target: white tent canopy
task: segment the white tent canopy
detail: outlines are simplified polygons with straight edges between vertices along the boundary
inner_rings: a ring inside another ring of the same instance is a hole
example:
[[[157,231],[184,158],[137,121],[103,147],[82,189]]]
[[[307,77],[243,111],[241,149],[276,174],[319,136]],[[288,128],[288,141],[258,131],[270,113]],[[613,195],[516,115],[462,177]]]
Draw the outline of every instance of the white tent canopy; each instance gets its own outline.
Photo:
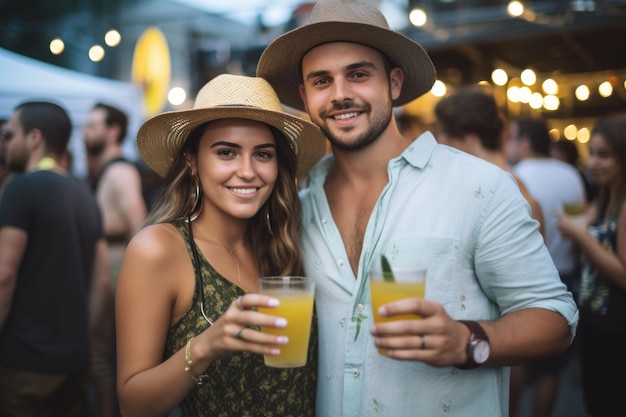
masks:
[[[0,48],[0,119],[8,119],[12,113],[15,106],[24,101],[41,100],[56,102],[65,108],[71,118],[74,128],[69,146],[74,158],[73,172],[80,177],[86,175],[86,163],[81,129],[88,113],[96,102],[100,101],[117,107],[126,112],[129,118],[128,133],[124,143],[124,152],[129,159],[137,159],[135,139],[138,128],[145,119],[145,113],[141,88],[135,84],[105,79],[62,68],[26,57]]]

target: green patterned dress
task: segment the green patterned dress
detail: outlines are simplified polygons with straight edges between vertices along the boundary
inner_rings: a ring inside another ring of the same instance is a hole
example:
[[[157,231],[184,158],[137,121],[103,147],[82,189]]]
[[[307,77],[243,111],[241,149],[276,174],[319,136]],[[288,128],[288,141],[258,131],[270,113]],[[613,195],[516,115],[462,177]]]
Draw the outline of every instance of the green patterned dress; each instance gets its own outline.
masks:
[[[262,355],[239,352],[215,362],[206,369],[205,374],[211,376],[201,385],[196,385],[185,398],[181,404],[183,415],[189,417],[233,417],[237,416],[262,417],[303,417],[315,415],[316,374],[317,358],[317,331],[315,321],[312,328],[307,365],[300,368],[280,369],[265,366]],[[198,251],[202,274],[205,312],[212,321],[217,320],[226,310],[234,299],[246,292],[220,275]],[[209,325],[202,315],[199,306],[199,294],[195,289],[192,304],[187,312],[169,331],[166,343],[164,357],[166,359],[185,346],[187,340],[205,330]],[[195,268],[187,226],[183,221],[173,223],[183,236],[189,253]]]

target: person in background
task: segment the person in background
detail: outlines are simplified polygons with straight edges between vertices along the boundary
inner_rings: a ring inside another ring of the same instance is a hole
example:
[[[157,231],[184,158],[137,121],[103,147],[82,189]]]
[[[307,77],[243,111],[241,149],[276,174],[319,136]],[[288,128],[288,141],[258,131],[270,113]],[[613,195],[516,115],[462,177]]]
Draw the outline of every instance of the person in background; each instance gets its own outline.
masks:
[[[437,102],[434,112],[436,117],[436,137],[439,143],[453,147],[486,160],[506,171],[514,177],[522,194],[530,206],[531,216],[539,222],[539,230],[543,235],[543,215],[540,205],[530,194],[521,180],[514,175],[508,164],[504,150],[504,139],[506,121],[493,96],[480,87],[464,87]]]
[[[580,307],[580,343],[583,397],[586,411],[590,416],[626,416],[626,403],[623,396],[626,391],[626,357],[624,353],[626,346],[626,113],[605,118],[597,122],[591,133],[587,165],[593,182],[598,188],[598,196],[583,215],[573,216],[561,214],[558,226],[562,235],[573,241],[583,254],[584,263],[578,302]]]
[[[23,172],[10,179],[0,200],[0,415],[13,417],[50,416],[84,416],[90,356],[90,335],[104,310],[105,295],[110,291],[106,242],[103,237],[101,217],[95,198],[83,182],[71,177],[62,165],[72,127],[69,117],[63,108],[51,102],[25,102],[16,107],[5,129],[5,138],[9,137],[7,151],[8,165]]]
[[[139,169],[131,162],[123,157],[122,145],[127,133],[128,119],[126,114],[119,109],[104,103],[96,103],[89,113],[83,128],[84,142],[89,163],[90,182],[100,206],[103,217],[104,232],[108,244],[110,271],[113,284],[113,291],[109,299],[107,312],[94,337],[92,360],[93,383],[95,390],[95,405],[98,417],[113,417],[119,414],[115,386],[115,363],[114,294],[117,278],[128,240],[140,227],[146,216],[147,211],[142,191],[142,183]]]
[[[593,201],[596,196],[596,187],[590,180],[587,173],[580,168],[580,156],[577,145],[572,141],[566,139],[563,139],[552,142],[550,153],[551,157],[560,160],[569,164],[576,168],[580,174],[581,178],[583,182],[588,203]]]
[[[6,180],[10,175],[10,171],[7,165],[6,156],[6,145],[10,139],[11,139],[6,120],[0,120],[0,194],[2,186]]]
[[[209,81],[198,93],[193,109],[163,113],[146,121],[139,130],[137,138],[138,149],[146,164],[164,178],[162,190],[142,229],[130,241],[121,270],[116,295],[116,319],[118,350],[118,393],[123,414],[135,416],[163,416],[180,403],[183,416],[314,416],[317,355],[317,337],[314,325],[306,367],[282,369],[265,367],[263,355],[276,355],[286,337],[260,333],[258,326],[285,327],[285,319],[256,312],[256,307],[276,305],[277,300],[258,293],[257,277],[272,275],[301,275],[303,271],[298,235],[301,220],[296,181],[298,172],[304,172],[325,153],[325,138],[314,124],[284,112],[271,86],[260,78],[223,74]]]
[[[564,283],[573,291],[579,272],[576,268],[578,264],[572,242],[562,237],[557,228],[558,219],[557,215],[562,212],[564,203],[586,203],[586,198],[583,182],[577,169],[569,164],[550,157],[550,152],[552,143],[546,122],[536,119],[521,119],[512,121],[509,125],[509,139],[506,146],[507,158],[512,165],[514,173],[523,181],[531,195],[539,202],[544,214],[546,244]]]
[[[558,230],[558,214],[563,212],[565,203],[577,203],[582,206],[586,201],[584,185],[577,169],[566,163],[550,157],[551,141],[547,125],[544,121],[536,119],[521,119],[510,122],[509,138],[507,144],[507,157],[513,165],[514,173],[523,181],[531,195],[539,202],[544,214],[545,233],[544,234],[546,245],[563,281],[574,295],[580,274],[577,253],[571,241],[563,237]],[[561,376],[570,359],[573,350],[569,349],[564,353],[529,363],[524,367],[525,379],[534,382],[534,417],[549,417],[554,407]],[[514,397],[522,394],[513,392]]]
[[[399,111],[395,116],[397,125],[399,130],[403,136],[407,138],[412,139],[418,136],[427,130],[424,123],[419,116],[414,115],[406,111]]]
[[[4,186],[9,179],[17,172],[22,172],[23,168],[20,160],[20,166],[13,166],[9,165],[8,156],[8,142],[12,139],[13,135],[8,126],[8,121],[0,121],[0,197],[1,197]]]
[[[135,164],[123,157],[122,148],[123,141],[126,136],[128,123],[126,114],[118,109],[103,103],[97,103],[90,112],[83,128],[85,147],[91,161],[90,170],[92,177],[90,181],[103,212],[105,233],[109,241],[126,242],[133,233],[139,229],[146,217],[146,207],[142,193],[142,185],[139,171]]]
[[[382,13],[369,3],[351,0],[320,0],[314,5],[309,23],[278,37],[262,52],[256,75],[268,79],[285,105],[306,110],[331,143],[333,151],[308,172],[309,187],[301,192],[304,221],[301,235],[305,272],[316,277],[316,299],[320,337],[317,415],[326,417],[399,416],[502,416],[508,413],[509,381],[508,365],[518,364],[565,350],[573,338],[579,313],[572,297],[560,279],[528,207],[512,177],[488,162],[439,144],[429,131],[412,141],[399,132],[392,111],[429,91],[436,77],[432,61],[418,43],[390,29]],[[373,324],[367,272],[380,264],[382,254],[390,261],[391,268],[426,266],[427,271],[425,299],[411,298],[383,305],[377,312],[385,317],[412,313],[422,318]]]

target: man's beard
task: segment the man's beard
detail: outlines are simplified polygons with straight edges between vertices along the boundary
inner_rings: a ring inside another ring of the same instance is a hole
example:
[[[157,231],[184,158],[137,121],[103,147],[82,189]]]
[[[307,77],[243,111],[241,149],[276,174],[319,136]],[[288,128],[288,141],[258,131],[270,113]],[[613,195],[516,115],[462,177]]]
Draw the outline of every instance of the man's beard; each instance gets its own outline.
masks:
[[[104,152],[106,145],[104,141],[102,141],[95,144],[90,144],[85,146],[86,150],[86,153],[90,156],[96,157],[101,155]]]
[[[10,172],[16,173],[20,173],[25,171],[27,167],[28,163],[28,158],[26,154],[22,155],[21,154],[16,157],[13,153],[13,156],[5,159],[7,163],[7,167]]]
[[[371,114],[371,107],[367,104],[359,107],[355,106],[351,101],[342,105],[335,105],[332,110],[353,110],[363,112],[362,115],[369,115],[371,118],[369,126],[367,130],[349,141],[343,140],[344,133],[334,134],[325,122],[320,128],[334,148],[344,151],[358,151],[367,147],[376,141],[388,127],[393,115],[391,106],[389,106],[387,111],[382,111],[375,114]],[[322,121],[328,118],[324,115],[328,112],[322,112]]]

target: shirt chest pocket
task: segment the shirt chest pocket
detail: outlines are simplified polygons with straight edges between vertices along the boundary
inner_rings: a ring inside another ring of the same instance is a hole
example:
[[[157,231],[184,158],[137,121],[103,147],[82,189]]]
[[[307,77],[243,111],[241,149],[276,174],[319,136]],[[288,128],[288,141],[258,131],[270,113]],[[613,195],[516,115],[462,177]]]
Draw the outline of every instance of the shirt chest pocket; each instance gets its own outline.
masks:
[[[381,253],[385,255],[393,268],[423,267],[427,269],[425,298],[438,302],[449,312],[457,302],[453,299],[455,294],[456,270],[457,260],[460,244],[460,239],[439,237],[417,237],[389,241],[382,248]]]

